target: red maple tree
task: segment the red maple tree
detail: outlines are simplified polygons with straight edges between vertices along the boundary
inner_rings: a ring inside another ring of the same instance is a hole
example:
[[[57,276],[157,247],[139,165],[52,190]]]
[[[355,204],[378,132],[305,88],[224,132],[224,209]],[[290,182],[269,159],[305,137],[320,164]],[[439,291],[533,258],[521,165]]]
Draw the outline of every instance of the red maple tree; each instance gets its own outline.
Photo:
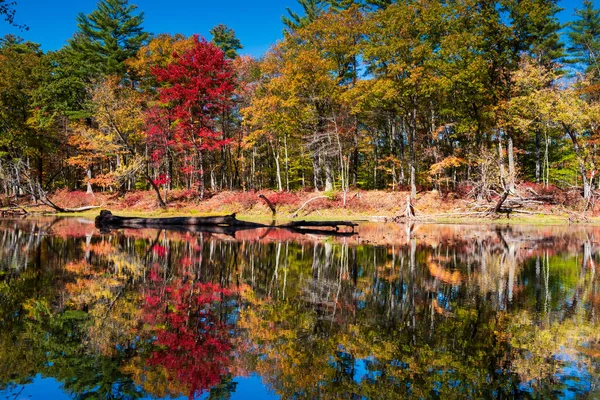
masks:
[[[148,109],[147,116],[149,141],[158,144],[153,153],[155,159],[164,155],[166,146],[184,154],[182,170],[188,174],[199,173],[199,189],[201,198],[204,193],[204,152],[222,148],[230,143],[231,139],[225,138],[217,128],[217,121],[231,109],[232,103],[231,99],[234,88],[234,73],[230,61],[225,59],[223,51],[211,43],[194,35],[194,47],[180,55],[174,53],[174,60],[164,68],[158,67],[152,68],[151,72],[157,81],[163,85],[159,90],[159,106]]]

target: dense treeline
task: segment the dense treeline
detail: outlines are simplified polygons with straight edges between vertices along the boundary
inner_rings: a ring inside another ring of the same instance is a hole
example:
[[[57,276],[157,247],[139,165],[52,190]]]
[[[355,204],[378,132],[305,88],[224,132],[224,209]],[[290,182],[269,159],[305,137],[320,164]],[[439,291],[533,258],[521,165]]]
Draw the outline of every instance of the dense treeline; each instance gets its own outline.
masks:
[[[564,27],[557,20],[558,0],[446,1],[412,0],[299,0],[303,13],[287,12],[283,38],[260,59],[237,55],[242,46],[231,29],[221,24],[210,31],[212,42],[197,36],[151,35],[143,30],[143,14],[125,0],[101,0],[92,14],[77,16],[78,30],[63,49],[43,54],[39,45],[6,35],[0,42],[0,190],[8,197],[28,196],[47,202],[46,194],[56,188],[122,191],[153,188],[162,207],[166,205],[171,188],[184,188],[199,198],[223,189],[310,189],[347,192],[350,188],[408,190],[415,196],[419,187],[461,191],[480,198],[511,190],[522,180],[563,187],[579,186],[585,199],[594,196],[598,178],[597,138],[600,133],[600,12],[590,0],[584,0],[571,23]]]

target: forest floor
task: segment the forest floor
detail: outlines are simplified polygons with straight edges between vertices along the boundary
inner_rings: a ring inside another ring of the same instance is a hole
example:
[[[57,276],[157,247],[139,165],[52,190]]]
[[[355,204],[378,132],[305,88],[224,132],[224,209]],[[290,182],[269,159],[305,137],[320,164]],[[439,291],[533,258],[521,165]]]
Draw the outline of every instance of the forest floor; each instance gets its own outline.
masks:
[[[134,191],[120,195],[115,193],[97,192],[92,195],[81,191],[60,190],[51,195],[51,200],[62,207],[71,208],[94,205],[100,208],[80,213],[64,213],[60,215],[96,216],[100,209],[107,209],[118,215],[155,216],[184,216],[237,214],[239,218],[257,221],[272,220],[272,212],[260,195],[269,199],[277,208],[277,220],[301,219],[314,220],[329,220],[334,219],[388,221],[405,213],[408,191],[349,191],[344,202],[343,192],[329,193],[309,191],[286,192],[262,191],[223,191],[199,200],[197,194],[182,190],[169,191],[167,209],[160,209],[153,191]],[[478,202],[468,196],[457,193],[442,193],[435,191],[421,191],[412,203],[418,220],[425,222],[456,223],[515,223],[560,224],[578,222],[600,224],[600,205],[588,205],[588,212],[582,213],[586,205],[576,192],[554,192],[549,194],[529,185],[526,192],[536,194],[538,200],[521,196],[512,196],[507,199],[506,206],[514,208],[508,219],[506,214],[488,215],[484,211],[493,209],[499,196]],[[51,208],[24,201],[21,205],[30,212],[51,212]]]

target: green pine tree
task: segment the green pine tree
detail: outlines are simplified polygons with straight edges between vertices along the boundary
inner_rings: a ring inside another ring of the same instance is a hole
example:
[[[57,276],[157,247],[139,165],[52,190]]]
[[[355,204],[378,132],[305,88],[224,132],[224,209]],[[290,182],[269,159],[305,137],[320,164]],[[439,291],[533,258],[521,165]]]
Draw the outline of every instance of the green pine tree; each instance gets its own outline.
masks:
[[[366,0],[365,3],[369,9],[384,9],[386,8],[393,3],[393,0]]]
[[[570,61],[586,65],[586,73],[591,74],[593,80],[600,79],[600,9],[595,9],[593,1],[587,0],[583,0],[583,9],[576,9],[575,12],[577,19],[569,23],[569,30],[567,34],[569,39],[570,45],[568,49],[570,53],[571,57]]]
[[[116,74],[124,77],[127,71],[124,61],[133,56],[146,41],[149,36],[143,29],[142,25],[143,19],[143,13],[135,14],[136,5],[128,4],[128,0],[101,0],[94,11],[88,15],[80,14],[77,17],[78,32],[69,41],[70,50],[74,57],[79,60],[81,65],[89,66],[87,71],[91,76]]]
[[[288,16],[282,16],[282,21],[285,26],[284,33],[291,33],[298,29],[307,25],[315,20],[324,13],[327,8],[327,1],[319,0],[298,0],[298,2],[302,7],[304,16],[293,11],[289,8],[286,8]]]
[[[519,0],[517,1],[509,1],[508,6],[513,22],[515,43],[518,50],[528,52],[539,64],[551,69],[559,59],[564,58],[564,45],[561,41],[559,32],[562,27],[556,15],[562,10],[557,4],[559,0]]]
[[[240,41],[235,35],[235,32],[230,28],[223,24],[219,24],[211,29],[210,33],[212,36],[212,42],[221,49],[225,53],[225,57],[229,59],[233,59],[238,56],[237,51],[243,48],[243,46]]]

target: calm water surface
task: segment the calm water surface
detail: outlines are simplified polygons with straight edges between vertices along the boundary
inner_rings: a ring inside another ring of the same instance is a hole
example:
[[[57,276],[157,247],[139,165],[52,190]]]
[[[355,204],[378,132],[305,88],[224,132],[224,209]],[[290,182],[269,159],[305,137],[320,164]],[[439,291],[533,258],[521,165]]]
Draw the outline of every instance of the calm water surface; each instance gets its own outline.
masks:
[[[100,398],[104,399],[179,398],[225,399],[330,398],[600,398],[600,280],[598,275],[600,227],[527,227],[435,225],[413,226],[362,224],[353,238],[304,235],[274,229],[237,232],[235,236],[211,233],[150,230],[121,230],[102,233],[86,219],[46,219],[0,220],[0,398]]]

